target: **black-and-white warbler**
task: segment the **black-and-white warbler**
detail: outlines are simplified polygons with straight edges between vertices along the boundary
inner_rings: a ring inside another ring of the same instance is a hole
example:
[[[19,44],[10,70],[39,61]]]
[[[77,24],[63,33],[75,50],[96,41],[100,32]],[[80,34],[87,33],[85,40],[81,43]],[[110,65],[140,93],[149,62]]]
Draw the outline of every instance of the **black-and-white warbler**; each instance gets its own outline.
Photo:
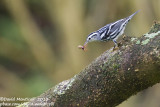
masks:
[[[115,22],[108,24],[105,26],[96,31],[93,32],[89,34],[86,40],[86,42],[85,42],[83,47],[80,47],[84,50],[85,47],[87,43],[95,41],[107,41],[112,40],[115,44],[115,46],[119,46],[117,45],[117,41],[116,41],[120,35],[121,36],[124,32],[125,28],[127,24],[131,19],[138,11],[129,16],[123,19],[121,19]]]

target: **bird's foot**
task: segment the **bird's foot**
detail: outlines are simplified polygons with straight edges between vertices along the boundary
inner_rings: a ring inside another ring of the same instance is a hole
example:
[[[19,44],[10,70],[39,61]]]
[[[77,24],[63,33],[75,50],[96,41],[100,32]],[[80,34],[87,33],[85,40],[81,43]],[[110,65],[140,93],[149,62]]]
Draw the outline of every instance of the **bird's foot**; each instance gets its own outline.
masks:
[[[118,46],[114,46],[113,50],[111,51],[115,51],[119,49],[119,47]]]
[[[126,36],[124,33],[122,37],[123,39],[123,41],[126,37]]]

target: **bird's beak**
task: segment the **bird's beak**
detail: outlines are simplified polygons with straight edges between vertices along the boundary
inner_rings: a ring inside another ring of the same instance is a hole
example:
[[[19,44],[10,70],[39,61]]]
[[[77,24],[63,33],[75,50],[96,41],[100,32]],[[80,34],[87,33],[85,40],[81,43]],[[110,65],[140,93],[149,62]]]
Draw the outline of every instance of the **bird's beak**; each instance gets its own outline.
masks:
[[[87,46],[88,42],[86,41],[83,46],[85,46],[83,47]]]

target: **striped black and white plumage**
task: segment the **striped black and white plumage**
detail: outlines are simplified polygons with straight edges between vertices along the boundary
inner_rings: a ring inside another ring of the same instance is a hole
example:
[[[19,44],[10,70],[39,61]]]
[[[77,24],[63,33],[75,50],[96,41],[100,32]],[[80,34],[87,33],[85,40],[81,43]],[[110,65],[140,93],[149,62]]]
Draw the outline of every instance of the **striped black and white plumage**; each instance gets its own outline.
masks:
[[[117,42],[116,41],[120,35],[121,36],[124,32],[125,28],[127,24],[131,19],[138,11],[129,16],[123,19],[121,19],[115,22],[108,24],[105,26],[96,31],[89,34],[85,43],[84,46],[88,43],[94,41],[107,41],[112,40],[115,44],[115,46],[117,46]]]

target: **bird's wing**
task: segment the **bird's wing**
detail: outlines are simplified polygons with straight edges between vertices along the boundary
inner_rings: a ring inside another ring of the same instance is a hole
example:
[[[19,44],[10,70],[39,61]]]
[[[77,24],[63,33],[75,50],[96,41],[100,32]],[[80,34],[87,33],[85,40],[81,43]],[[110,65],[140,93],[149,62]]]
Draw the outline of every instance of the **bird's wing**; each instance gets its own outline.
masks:
[[[111,39],[111,34],[113,34],[113,35],[117,33],[119,31],[120,27],[120,26],[124,21],[124,19],[121,19],[117,21],[112,23],[108,24],[105,26],[99,29],[98,32],[100,33],[102,41],[103,40],[107,40]]]

